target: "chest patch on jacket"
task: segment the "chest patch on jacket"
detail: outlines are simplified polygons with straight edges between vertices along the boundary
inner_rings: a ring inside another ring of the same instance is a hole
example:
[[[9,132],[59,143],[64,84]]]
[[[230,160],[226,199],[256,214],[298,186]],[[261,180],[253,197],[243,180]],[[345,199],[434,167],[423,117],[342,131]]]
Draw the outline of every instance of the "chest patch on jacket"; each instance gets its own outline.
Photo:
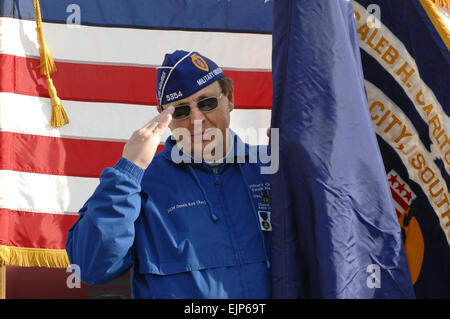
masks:
[[[271,212],[269,211],[258,211],[258,216],[260,224],[261,230],[264,231],[272,231],[271,220]]]
[[[253,199],[257,209],[260,226],[262,231],[272,231],[271,220],[271,211],[270,188],[270,182],[254,184],[249,185],[250,191],[251,189]]]

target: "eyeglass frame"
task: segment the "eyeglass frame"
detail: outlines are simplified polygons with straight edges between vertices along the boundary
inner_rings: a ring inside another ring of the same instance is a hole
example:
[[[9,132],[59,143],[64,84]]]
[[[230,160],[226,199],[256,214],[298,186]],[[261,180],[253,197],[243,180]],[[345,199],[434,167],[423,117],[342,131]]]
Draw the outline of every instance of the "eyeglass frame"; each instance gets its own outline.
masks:
[[[224,95],[224,93],[222,92],[217,96],[213,96],[207,97],[201,100],[195,102],[195,103],[198,109],[198,103],[199,103],[208,99],[212,98],[216,98],[217,100],[217,105],[216,107],[212,109],[207,111],[202,111],[199,107],[199,110],[203,113],[208,113],[214,111],[219,106],[219,102],[222,98]],[[180,121],[180,120],[184,120],[190,117],[191,115],[191,110],[192,108],[190,103],[184,103],[176,106],[175,107],[174,105],[175,111],[177,107],[188,106],[189,106],[189,112],[188,116],[185,117],[180,119],[173,118],[173,120]],[[161,104],[161,110],[164,111],[164,109]]]

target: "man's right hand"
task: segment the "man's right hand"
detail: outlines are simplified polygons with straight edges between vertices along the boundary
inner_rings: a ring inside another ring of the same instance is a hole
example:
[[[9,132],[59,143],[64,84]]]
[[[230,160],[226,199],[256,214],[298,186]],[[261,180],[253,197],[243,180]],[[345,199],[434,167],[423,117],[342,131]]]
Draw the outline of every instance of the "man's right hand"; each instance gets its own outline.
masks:
[[[171,121],[174,110],[174,106],[170,106],[150,121],[144,126],[133,133],[131,137],[125,145],[122,156],[136,164],[138,166],[145,170],[149,165],[153,159],[161,139],[162,135],[167,128]]]

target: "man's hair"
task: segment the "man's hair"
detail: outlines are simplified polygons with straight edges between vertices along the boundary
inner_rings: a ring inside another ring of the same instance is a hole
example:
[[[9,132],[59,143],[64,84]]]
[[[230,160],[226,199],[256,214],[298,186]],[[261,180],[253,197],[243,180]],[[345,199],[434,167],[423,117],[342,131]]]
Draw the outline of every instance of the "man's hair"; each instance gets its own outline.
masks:
[[[223,93],[226,95],[226,93],[227,95],[232,88],[233,90],[234,85],[233,81],[231,78],[227,77],[223,77],[217,80],[218,81]]]

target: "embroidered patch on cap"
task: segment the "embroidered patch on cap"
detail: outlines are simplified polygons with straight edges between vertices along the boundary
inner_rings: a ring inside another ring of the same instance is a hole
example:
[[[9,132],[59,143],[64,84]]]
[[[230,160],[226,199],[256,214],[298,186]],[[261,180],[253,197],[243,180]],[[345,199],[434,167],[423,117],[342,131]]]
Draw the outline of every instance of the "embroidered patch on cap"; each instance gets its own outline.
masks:
[[[192,62],[195,66],[201,70],[208,72],[209,70],[208,66],[204,59],[202,57],[195,53],[194,53],[190,56],[192,60]]]

